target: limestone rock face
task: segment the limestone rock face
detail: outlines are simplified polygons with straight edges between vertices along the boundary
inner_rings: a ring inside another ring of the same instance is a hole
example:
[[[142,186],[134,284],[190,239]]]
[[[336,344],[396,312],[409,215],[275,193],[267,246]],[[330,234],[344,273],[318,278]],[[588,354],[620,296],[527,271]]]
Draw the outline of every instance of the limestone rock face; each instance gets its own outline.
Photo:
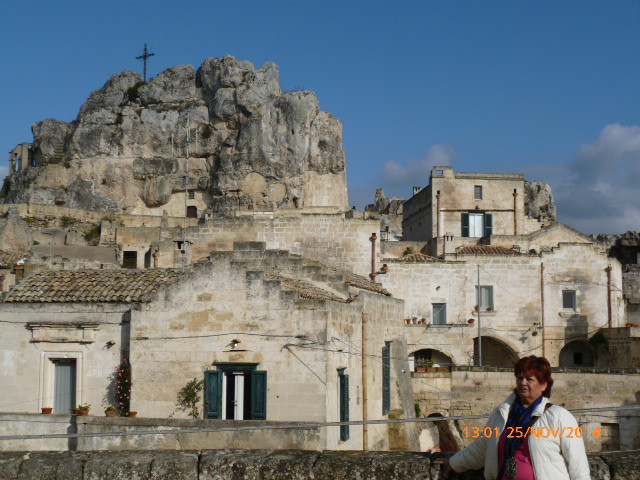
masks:
[[[532,218],[544,221],[554,221],[556,218],[556,209],[552,193],[551,188],[548,184],[540,182],[525,182],[525,214]]]
[[[381,219],[381,238],[387,240],[402,240],[402,223],[404,198],[394,197],[386,197],[383,188],[378,188],[376,191],[374,204],[370,204],[365,207],[365,216],[369,218]]]
[[[31,249],[33,244],[33,235],[31,229],[28,224],[19,217],[17,211],[10,209],[7,217],[0,219],[0,255],[4,261],[9,260],[17,260],[24,257]]]
[[[208,207],[215,213],[229,214],[241,209],[265,210],[325,206],[347,209],[346,175],[341,123],[334,117],[321,110],[314,92],[282,92],[279,83],[279,68],[270,62],[257,69],[251,63],[228,56],[223,58],[209,58],[196,70],[190,65],[179,65],[168,69],[146,83],[138,73],[126,71],[112,76],[103,87],[92,92],[72,124],[48,119],[33,126],[38,175],[25,171],[13,173],[4,190],[5,202],[19,200],[50,204],[79,204],[79,208],[116,209],[128,213],[159,208],[169,202],[174,194],[183,194],[187,151],[190,158],[189,188],[201,190]],[[75,181],[91,183],[91,196],[83,186],[83,195],[66,192]]]

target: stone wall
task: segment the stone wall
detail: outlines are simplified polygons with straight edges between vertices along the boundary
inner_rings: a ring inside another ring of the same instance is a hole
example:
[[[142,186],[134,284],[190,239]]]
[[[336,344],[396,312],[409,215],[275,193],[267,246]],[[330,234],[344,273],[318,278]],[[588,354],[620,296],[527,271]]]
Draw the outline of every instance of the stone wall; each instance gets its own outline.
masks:
[[[0,451],[43,451],[160,450],[177,450],[239,448],[252,449],[256,448],[321,450],[321,427],[310,427],[279,429],[225,431],[194,433],[139,434],[142,432],[165,431],[188,429],[249,427],[277,427],[280,422],[246,420],[242,421],[224,420],[138,418],[93,416],[25,414],[0,414],[0,436],[35,435],[46,435],[70,433],[85,434],[93,433],[100,434],[123,432],[131,432],[129,436],[91,436],[72,438],[57,438],[0,440]]]
[[[512,371],[493,371],[471,367],[467,369],[443,373],[413,373],[413,384],[416,400],[421,406],[423,416],[438,414],[447,416],[488,414],[512,392],[515,382]],[[595,408],[638,404],[640,400],[640,374],[608,374],[553,372],[554,384],[552,392],[551,401],[568,409]],[[640,449],[640,411],[634,410],[575,414],[579,424],[593,433],[597,427],[608,429],[613,425],[617,425],[619,435],[616,441],[603,434],[599,437],[590,435],[584,437],[587,450],[596,452],[607,449],[613,443],[624,449]],[[460,428],[483,427],[487,419],[480,420],[462,420],[457,422]],[[460,430],[460,436],[464,444],[470,443],[471,439]],[[423,444],[422,448],[433,448],[434,445]]]
[[[206,450],[202,451],[108,452],[12,452],[0,453],[0,477],[24,480],[48,479],[63,480],[128,480],[134,478],[141,480],[173,480],[177,478],[185,480],[290,480],[348,480],[356,478],[365,478],[369,480],[443,480],[443,468],[431,461],[442,456],[418,453],[380,452],[318,452],[291,450]],[[592,480],[640,480],[640,456],[621,453],[589,457]],[[482,480],[483,476],[481,470],[461,474],[449,474],[448,480]]]

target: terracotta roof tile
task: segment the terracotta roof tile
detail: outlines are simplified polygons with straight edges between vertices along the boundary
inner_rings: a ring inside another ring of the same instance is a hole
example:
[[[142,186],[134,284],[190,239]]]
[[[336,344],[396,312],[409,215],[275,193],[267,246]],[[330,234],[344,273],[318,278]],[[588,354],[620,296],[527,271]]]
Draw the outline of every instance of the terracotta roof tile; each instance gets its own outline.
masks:
[[[283,287],[290,290],[294,290],[299,292],[300,297],[317,300],[328,300],[343,303],[347,303],[347,300],[339,297],[330,292],[303,280],[295,279],[272,273],[266,273],[265,278],[267,279],[280,281]]]
[[[420,253],[412,253],[403,256],[400,260],[407,262],[436,262],[439,260],[434,257]]]
[[[40,273],[27,277],[8,293],[4,301],[8,302],[21,303],[29,302],[34,303],[72,303],[135,302],[142,301],[145,294],[155,292],[162,286],[176,282],[180,276],[180,272],[172,269],[160,269],[134,270],[122,269],[120,270],[88,270],[48,272]]]
[[[456,254],[487,255],[497,255],[495,254],[504,255],[511,255],[518,254],[518,252],[512,249],[499,246],[475,245],[471,246],[466,246],[460,247],[456,250]]]
[[[332,274],[341,275],[344,277],[346,283],[351,286],[361,289],[388,296],[391,296],[391,293],[384,289],[380,284],[376,283],[365,277],[354,273],[348,270],[335,267],[328,266],[319,262],[314,262],[322,266],[325,271]]]

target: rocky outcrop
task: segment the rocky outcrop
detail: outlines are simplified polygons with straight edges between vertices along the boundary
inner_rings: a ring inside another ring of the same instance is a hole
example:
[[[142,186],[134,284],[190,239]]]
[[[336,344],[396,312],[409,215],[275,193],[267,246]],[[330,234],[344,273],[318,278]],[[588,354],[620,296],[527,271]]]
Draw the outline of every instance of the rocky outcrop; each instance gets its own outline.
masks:
[[[556,218],[556,207],[554,202],[551,188],[548,184],[540,182],[525,182],[525,214],[530,217],[538,220],[542,222],[553,222]]]
[[[387,240],[402,240],[402,223],[404,198],[394,197],[386,197],[383,188],[378,188],[376,191],[374,204],[370,204],[365,207],[365,218],[381,219],[381,238]]]
[[[0,452],[0,478],[31,480],[39,479],[70,480],[82,479],[101,480],[157,479],[244,480],[278,479],[283,480],[347,480],[359,478],[374,480],[434,480],[444,478],[444,467],[431,462],[436,458],[448,455],[405,452],[345,451],[256,450],[212,450],[208,451],[104,451],[82,452]],[[630,452],[589,457],[592,480],[640,480],[640,457]],[[481,470],[460,474],[450,473],[447,478],[451,480],[480,480],[484,477]]]
[[[5,202],[27,202],[73,206],[81,208],[131,213],[165,205],[175,193],[183,192],[187,150],[191,158],[189,188],[199,190],[214,213],[231,213],[238,209],[263,209],[326,206],[347,208],[345,156],[342,144],[342,126],[336,118],[320,109],[316,94],[307,91],[282,92],[279,83],[279,69],[274,63],[268,63],[257,69],[251,63],[229,56],[224,58],[209,58],[196,70],[190,64],[172,67],[145,83],[139,73],[127,71],[113,75],[103,87],[91,93],[72,124],[50,119],[33,125],[36,166],[12,174],[3,191]],[[68,192],[75,183],[83,193]],[[82,182],[91,182],[91,196]]]
[[[21,259],[31,250],[33,243],[33,235],[31,229],[27,223],[21,219],[17,211],[10,207],[7,217],[0,219],[0,260],[4,263],[9,263]]]

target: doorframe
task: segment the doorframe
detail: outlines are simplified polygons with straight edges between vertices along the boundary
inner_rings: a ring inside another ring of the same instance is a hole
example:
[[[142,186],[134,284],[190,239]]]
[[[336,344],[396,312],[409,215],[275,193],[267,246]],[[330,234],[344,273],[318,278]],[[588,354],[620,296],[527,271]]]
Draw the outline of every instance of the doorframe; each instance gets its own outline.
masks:
[[[212,364],[216,367],[216,371],[220,372],[222,376],[221,389],[220,394],[222,398],[220,413],[221,418],[224,419],[226,412],[226,394],[228,386],[227,383],[226,373],[235,372],[252,372],[257,370],[259,363],[234,363],[226,362],[224,363],[216,363]],[[204,388],[207,388],[206,384]],[[244,392],[245,396],[246,392]]]
[[[62,352],[48,351],[46,352],[41,352],[40,361],[38,407],[37,411],[44,407],[52,407],[55,393],[54,390],[55,383],[54,379],[55,371],[55,367],[54,360],[76,360],[76,389],[75,396],[77,405],[84,403],[82,392],[84,383],[83,352]]]

